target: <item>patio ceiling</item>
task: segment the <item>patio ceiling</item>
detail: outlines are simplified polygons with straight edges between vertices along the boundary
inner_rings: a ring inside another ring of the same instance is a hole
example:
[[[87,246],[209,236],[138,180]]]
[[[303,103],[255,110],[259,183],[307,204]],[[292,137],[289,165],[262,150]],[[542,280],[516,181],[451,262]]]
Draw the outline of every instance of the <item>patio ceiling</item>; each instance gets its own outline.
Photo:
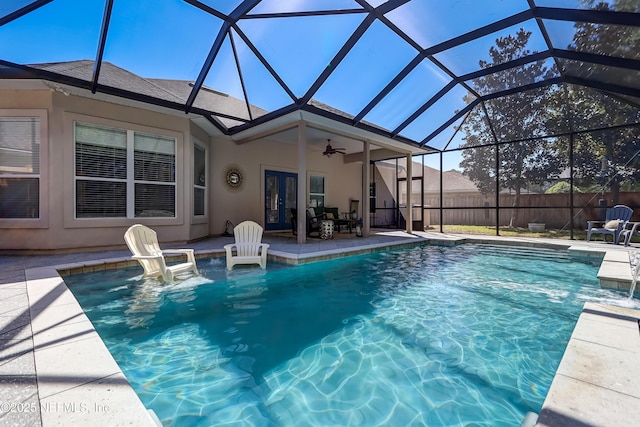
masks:
[[[224,134],[238,137],[296,113],[309,114],[401,144],[412,150],[441,151],[457,148],[451,141],[465,116],[472,110],[516,96],[529,96],[542,88],[572,86],[616,100],[637,111],[640,106],[640,2],[636,0],[485,0],[481,1],[359,0],[288,1],[272,0],[150,0],[133,2],[118,0],[16,0],[0,4],[0,79],[38,79],[202,116]],[[514,37],[520,29],[529,35],[525,50],[501,60],[488,54],[499,38]],[[511,78],[534,64],[546,72],[531,79]],[[491,77],[509,82],[501,90],[490,90],[478,83]],[[591,34],[588,44],[579,38]]]

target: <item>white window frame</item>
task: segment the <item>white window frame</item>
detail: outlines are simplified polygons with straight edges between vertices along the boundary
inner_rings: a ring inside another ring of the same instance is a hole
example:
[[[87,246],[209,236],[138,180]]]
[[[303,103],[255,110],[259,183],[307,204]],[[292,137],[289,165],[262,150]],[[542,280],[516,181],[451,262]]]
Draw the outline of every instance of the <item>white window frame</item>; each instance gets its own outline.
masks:
[[[320,207],[318,206],[314,206],[314,203],[312,201],[312,196],[318,197],[322,197],[322,207],[326,207],[326,184],[327,182],[325,174],[317,173],[309,173],[308,189],[309,189],[308,195],[309,199],[309,203],[311,207]],[[312,177],[318,177],[323,179],[323,193],[317,193],[311,192],[311,181]]]
[[[197,138],[193,137],[192,140],[192,171],[191,175],[194,176],[193,172],[195,169],[195,152],[196,148],[204,152],[204,165],[205,169],[204,178],[204,186],[199,184],[194,177],[192,196],[193,201],[192,206],[192,217],[195,223],[208,217],[208,197],[209,175],[208,158],[209,152],[208,147]],[[204,213],[201,215],[197,215],[195,203],[196,200],[195,193],[198,189],[204,191]]]
[[[48,152],[48,117],[47,110],[43,109],[0,109],[0,117],[7,118],[11,117],[18,118],[33,118],[38,120],[39,126],[40,141],[39,156],[39,171],[35,173],[24,174],[0,173],[0,178],[38,178],[39,202],[38,210],[39,214],[37,218],[0,218],[0,228],[47,228],[49,215],[48,208],[48,163],[49,159]]]
[[[104,124],[86,120],[72,120],[73,132],[73,139],[72,143],[73,151],[73,218],[77,221],[84,221],[141,220],[174,220],[178,218],[180,208],[178,194],[179,190],[178,183],[179,166],[178,146],[178,142],[175,136],[169,135],[159,130],[144,130],[132,129],[128,126],[123,126],[119,124]],[[126,132],[127,158],[127,167],[126,180],[116,180],[108,178],[88,178],[76,175],[76,145],[77,141],[76,134],[76,124],[96,127],[109,128]],[[173,140],[175,176],[172,183],[152,181],[135,180],[134,172],[135,134],[155,136]],[[86,181],[88,180],[98,181],[102,182],[109,181],[126,182],[126,216],[104,217],[77,217],[77,202],[76,189],[78,181]],[[151,216],[147,217],[135,216],[135,184],[152,184],[169,185],[174,187],[174,216]]]

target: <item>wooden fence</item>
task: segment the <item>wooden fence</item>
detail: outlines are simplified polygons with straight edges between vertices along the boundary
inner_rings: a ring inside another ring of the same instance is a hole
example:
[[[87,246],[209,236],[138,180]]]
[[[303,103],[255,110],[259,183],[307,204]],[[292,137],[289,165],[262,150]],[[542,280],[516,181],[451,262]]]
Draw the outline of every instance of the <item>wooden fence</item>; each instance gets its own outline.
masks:
[[[515,195],[500,195],[499,202],[500,208],[499,213],[501,226],[509,225],[512,215],[515,215],[514,227],[527,227],[528,222],[540,222],[545,223],[547,228],[558,229],[569,229],[571,220],[570,199],[569,194],[525,194],[520,196],[519,208],[512,207]],[[444,194],[443,201],[443,224],[470,225],[496,225],[496,197],[486,197],[481,195],[455,194]],[[588,220],[603,219],[606,208],[614,205],[611,194],[591,193],[574,193],[573,223],[574,229],[585,229]],[[439,197],[425,196],[424,223],[428,225],[440,224]],[[640,221],[640,193],[632,192],[619,193],[618,204],[628,205],[635,210],[633,220]]]

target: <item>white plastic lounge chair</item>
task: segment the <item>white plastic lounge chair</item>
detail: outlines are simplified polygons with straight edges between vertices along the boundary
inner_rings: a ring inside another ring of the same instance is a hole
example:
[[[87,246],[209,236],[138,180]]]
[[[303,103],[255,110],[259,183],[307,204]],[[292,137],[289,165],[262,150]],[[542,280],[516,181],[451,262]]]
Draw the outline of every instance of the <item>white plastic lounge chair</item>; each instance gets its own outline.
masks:
[[[224,245],[226,252],[226,262],[228,270],[232,270],[234,265],[239,264],[258,264],[262,269],[266,269],[268,243],[261,243],[263,228],[258,224],[252,221],[245,221],[234,227],[234,233],[235,243]],[[235,255],[233,252],[235,246]]]
[[[130,227],[125,233],[124,238],[128,246],[132,253],[132,258],[138,261],[143,268],[145,277],[161,277],[166,282],[171,282],[176,274],[191,271],[198,275],[193,249],[174,249],[162,251],[158,244],[157,235],[155,231],[141,224],[137,224]],[[164,257],[167,254],[182,254],[186,256],[187,262],[175,265],[167,266]]]

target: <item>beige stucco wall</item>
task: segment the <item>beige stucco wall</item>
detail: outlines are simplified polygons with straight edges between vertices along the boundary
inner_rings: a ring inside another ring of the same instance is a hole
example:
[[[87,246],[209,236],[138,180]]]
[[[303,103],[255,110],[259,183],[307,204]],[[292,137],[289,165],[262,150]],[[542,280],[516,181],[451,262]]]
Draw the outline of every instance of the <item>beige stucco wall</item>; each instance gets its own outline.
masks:
[[[48,156],[41,167],[41,191],[45,200],[38,226],[33,227],[23,221],[0,220],[0,249],[24,249],[39,250],[112,247],[123,247],[123,234],[130,225],[139,222],[152,226],[158,233],[159,240],[163,242],[181,242],[208,236],[207,220],[195,225],[192,216],[192,178],[190,173],[192,158],[191,138],[192,126],[188,119],[180,117],[73,96],[66,96],[58,91],[0,91],[0,109],[46,109],[48,129],[43,145],[47,146]],[[176,137],[177,144],[177,217],[152,219],[74,219],[74,160],[73,127],[74,120]],[[208,143],[208,136],[201,131],[199,137],[203,142]]]
[[[243,220],[252,220],[264,226],[265,222],[264,190],[265,186],[265,171],[270,170],[297,173],[297,145],[283,143],[263,139],[244,144],[237,144],[231,140],[212,139],[212,151],[211,168],[213,175],[211,193],[211,205],[212,219],[209,232],[213,235],[221,234],[224,230],[227,219],[236,225]],[[307,149],[307,190],[309,175],[325,176],[325,200],[326,206],[338,207],[342,211],[348,211],[349,199],[362,199],[362,163],[344,163],[340,154],[327,159],[319,150]],[[225,183],[225,173],[229,168],[235,166],[239,167],[244,177],[243,186],[238,190],[229,188]]]
[[[250,219],[264,225],[264,189],[265,169],[297,173],[297,145],[266,140],[259,140],[244,144],[237,144],[228,138],[211,136],[188,120],[186,116],[167,114],[74,96],[48,90],[1,90],[0,95],[0,110],[38,110],[46,123],[46,136],[41,148],[41,211],[39,220],[0,220],[0,250],[68,250],[80,248],[94,249],[124,247],[123,234],[129,226],[139,222],[150,226],[156,230],[161,243],[184,242],[223,233],[227,219],[234,224]],[[113,219],[74,219],[74,155],[73,126],[74,120],[175,137],[177,142],[177,218]],[[307,153],[307,187],[309,175],[325,175],[326,206],[337,206],[342,211],[347,211],[350,199],[358,199],[362,210],[361,162],[344,164],[341,154],[330,158],[322,156],[320,151],[309,149]],[[208,207],[206,216],[194,218],[192,214],[193,175],[192,170],[193,142],[195,138],[207,148],[207,165]],[[231,190],[225,183],[225,171],[232,165],[239,167],[245,177],[240,190]]]

